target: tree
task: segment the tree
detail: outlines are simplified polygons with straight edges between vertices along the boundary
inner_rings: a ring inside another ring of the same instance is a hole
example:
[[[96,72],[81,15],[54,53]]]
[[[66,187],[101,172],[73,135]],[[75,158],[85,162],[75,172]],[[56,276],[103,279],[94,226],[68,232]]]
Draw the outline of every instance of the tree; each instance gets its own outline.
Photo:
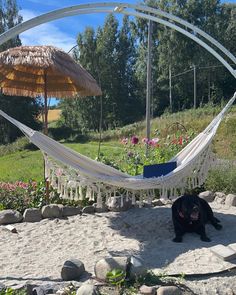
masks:
[[[102,128],[106,129],[130,123],[140,118],[140,102],[136,94],[136,82],[134,74],[135,52],[135,46],[130,31],[128,17],[124,17],[122,25],[118,30],[118,22],[112,14],[107,16],[103,27],[99,27],[96,32],[88,26],[83,34],[79,34],[77,40],[78,48],[74,53],[75,59],[81,63],[93,76],[98,82],[102,88],[103,94],[101,98],[97,97],[89,97],[78,99],[72,102],[67,101],[63,101],[62,108],[62,115],[64,119],[64,123],[71,128],[95,130],[99,130],[101,111],[102,113]],[[73,124],[71,120],[73,117]]]
[[[29,125],[34,128],[38,128],[38,124],[34,121],[38,113],[38,105],[36,100],[29,98],[8,96],[1,94],[0,97],[0,101],[1,109],[22,122]],[[22,22],[22,17],[18,13],[18,8],[17,4],[15,0],[0,1],[0,33],[2,33]],[[5,121],[1,116],[0,118],[0,144],[4,144],[15,140],[18,135],[19,137],[20,132],[10,124]],[[16,37],[6,42],[0,46],[0,50],[3,51],[11,47],[21,46],[21,42],[18,35]]]

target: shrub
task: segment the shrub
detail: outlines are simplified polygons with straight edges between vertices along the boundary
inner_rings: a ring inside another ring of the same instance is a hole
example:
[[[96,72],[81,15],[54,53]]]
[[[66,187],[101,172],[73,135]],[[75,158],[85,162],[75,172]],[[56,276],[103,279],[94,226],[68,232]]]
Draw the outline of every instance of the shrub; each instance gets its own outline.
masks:
[[[206,181],[204,187],[207,190],[216,191],[220,191],[226,193],[236,193],[236,167],[234,166],[223,166],[221,167],[220,167],[210,171],[209,173]]]

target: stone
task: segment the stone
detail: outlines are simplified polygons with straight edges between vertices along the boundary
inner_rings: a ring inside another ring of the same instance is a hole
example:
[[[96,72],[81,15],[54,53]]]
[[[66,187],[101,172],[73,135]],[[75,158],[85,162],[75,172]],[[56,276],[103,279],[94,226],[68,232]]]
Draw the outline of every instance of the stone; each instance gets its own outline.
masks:
[[[236,258],[236,253],[232,248],[224,246],[225,245],[217,244],[219,245],[212,246],[210,249],[211,252],[223,260],[227,261],[232,259]]]
[[[228,194],[225,199],[225,205],[230,206],[236,206],[236,195],[234,194]]]
[[[51,205],[46,205],[42,207],[41,213],[43,218],[58,218],[62,216],[62,205],[54,204],[49,204]]]
[[[236,243],[232,243],[227,246],[235,252],[236,252]]]
[[[79,207],[68,206],[64,206],[61,208],[62,214],[62,216],[65,217],[71,216],[75,215],[82,214],[81,208]]]
[[[216,197],[224,198],[226,195],[222,192],[215,192],[214,196],[215,194],[215,198]]]
[[[138,277],[143,276],[147,273],[147,269],[144,266],[141,260],[133,256],[131,256],[129,260],[128,266],[129,274],[129,278],[133,279],[137,279]]]
[[[150,286],[142,285],[139,290],[141,294],[150,295],[154,295],[156,290],[155,288]]]
[[[86,206],[82,209],[82,213],[90,214],[94,214],[95,213],[95,209],[94,206]]]
[[[29,208],[25,210],[23,214],[23,221],[28,222],[38,222],[42,220],[41,210],[37,208]]]
[[[218,204],[225,204],[225,196],[216,196],[214,200],[214,202],[216,202]]]
[[[108,211],[108,209],[107,205],[103,203],[102,206],[98,206],[97,203],[94,203],[93,206],[95,208],[95,212],[98,213],[103,213]]]
[[[73,280],[79,280],[84,273],[85,271],[84,263],[77,259],[71,259],[66,261],[65,262],[61,271],[61,276],[64,281]]]
[[[162,286],[160,287],[159,287],[156,293],[156,295],[179,295],[183,294],[181,290],[178,287],[174,286]]]
[[[77,290],[76,295],[99,295],[99,293],[96,287],[93,285],[87,283],[85,284],[84,284]]]
[[[107,205],[109,210],[112,211],[116,212],[125,211],[131,208],[132,208],[132,201],[129,199],[127,200],[126,196],[113,196],[108,199]]]
[[[162,206],[165,204],[159,199],[154,199],[152,202],[152,204],[154,207],[157,206]]]
[[[5,228],[11,232],[13,233],[17,233],[17,231],[15,227],[11,225],[6,225]]]
[[[105,258],[100,260],[95,263],[94,271],[97,278],[102,280],[106,280],[106,277],[107,273],[115,269],[118,269],[124,271],[125,273],[127,268],[128,262],[128,257],[111,257],[109,258]]]
[[[205,191],[200,193],[199,192],[199,197],[203,199],[208,202],[213,202],[215,197],[213,192],[211,191]]]
[[[7,209],[9,210],[4,210],[0,211],[0,225],[4,224],[8,224],[17,223],[22,221],[23,217],[21,213],[15,210]]]
[[[17,291],[12,293],[14,294],[20,294],[31,295],[32,293],[32,291],[35,286],[36,285],[32,285],[27,283],[21,283],[23,284],[19,284],[12,286],[11,287],[12,290]]]

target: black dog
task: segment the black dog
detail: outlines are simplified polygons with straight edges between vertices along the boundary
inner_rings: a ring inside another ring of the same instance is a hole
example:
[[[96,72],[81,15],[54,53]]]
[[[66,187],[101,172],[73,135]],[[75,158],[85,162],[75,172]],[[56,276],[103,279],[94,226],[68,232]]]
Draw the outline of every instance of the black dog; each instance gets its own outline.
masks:
[[[195,232],[200,235],[202,241],[208,242],[212,241],[206,236],[205,227],[205,223],[211,223],[218,231],[223,227],[219,223],[220,221],[214,217],[213,212],[211,208],[207,202],[196,195],[183,195],[174,202],[172,206],[172,218],[175,232],[176,236],[173,240],[175,242],[182,242],[182,236],[187,232]]]

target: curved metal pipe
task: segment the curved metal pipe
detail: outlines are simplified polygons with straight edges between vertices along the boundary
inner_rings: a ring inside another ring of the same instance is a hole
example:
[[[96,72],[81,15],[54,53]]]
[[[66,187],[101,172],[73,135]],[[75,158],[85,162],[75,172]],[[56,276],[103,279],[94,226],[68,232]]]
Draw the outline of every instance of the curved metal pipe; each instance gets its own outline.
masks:
[[[204,32],[198,28],[187,22],[179,18],[168,13],[162,11],[158,9],[151,8],[143,5],[135,5],[127,3],[113,2],[108,2],[104,3],[99,3],[85,4],[77,5],[60,9],[38,16],[20,24],[14,27],[0,35],[0,45],[19,34],[29,29],[50,21],[61,18],[79,14],[98,13],[104,12],[108,13],[112,12],[135,16],[154,21],[176,30],[190,38],[199,44],[207,50],[219,60],[229,71],[236,79],[236,72],[227,61],[212,48],[207,44],[192,33],[167,20],[164,20],[156,16],[151,15],[141,12],[137,12],[137,10],[147,12],[165,17],[181,24],[191,29],[199,34],[205,38],[212,43],[231,59],[236,65],[236,58],[225,48],[214,39]],[[131,11],[127,9],[133,9],[136,11]],[[115,7],[109,9],[108,7]]]

